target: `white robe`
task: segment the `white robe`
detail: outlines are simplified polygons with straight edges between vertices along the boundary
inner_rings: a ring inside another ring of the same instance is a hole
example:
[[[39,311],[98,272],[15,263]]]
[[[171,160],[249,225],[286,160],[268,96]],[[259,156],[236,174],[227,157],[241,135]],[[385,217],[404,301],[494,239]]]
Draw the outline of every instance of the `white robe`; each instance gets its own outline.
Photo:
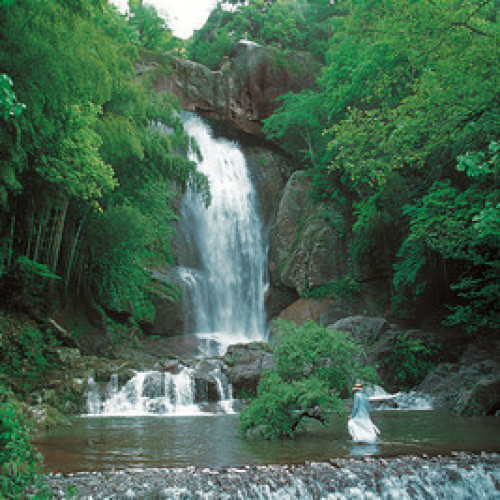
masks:
[[[373,443],[377,441],[377,436],[380,432],[376,425],[371,420],[369,414],[369,401],[364,391],[357,391],[355,394],[353,408],[351,414],[351,418],[348,423],[348,431],[353,441],[367,443]]]

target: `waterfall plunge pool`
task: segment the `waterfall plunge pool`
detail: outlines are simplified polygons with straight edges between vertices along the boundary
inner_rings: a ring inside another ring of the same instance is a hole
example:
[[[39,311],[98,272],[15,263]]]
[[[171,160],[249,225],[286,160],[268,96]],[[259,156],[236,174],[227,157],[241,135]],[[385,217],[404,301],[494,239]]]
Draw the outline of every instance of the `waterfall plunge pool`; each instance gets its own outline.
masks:
[[[328,428],[311,421],[306,432],[300,432],[294,440],[262,441],[247,441],[237,436],[238,414],[223,414],[191,417],[163,416],[128,417],[76,417],[70,425],[57,428],[37,438],[34,444],[44,456],[47,471],[66,473],[81,471],[107,471],[124,469],[163,468],[191,466],[217,468],[270,464],[294,464],[340,458],[371,455],[387,457],[393,456],[449,454],[454,451],[479,452],[500,452],[500,419],[493,417],[457,417],[435,411],[374,411],[371,416],[382,432],[378,445],[364,446],[351,443],[346,430],[346,422],[339,418],[333,418]]]

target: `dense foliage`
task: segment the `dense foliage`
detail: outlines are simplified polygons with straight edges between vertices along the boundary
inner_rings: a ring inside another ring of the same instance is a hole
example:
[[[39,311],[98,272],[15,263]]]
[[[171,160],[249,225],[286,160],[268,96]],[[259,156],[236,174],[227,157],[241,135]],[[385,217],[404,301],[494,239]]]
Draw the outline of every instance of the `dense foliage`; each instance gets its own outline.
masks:
[[[11,394],[0,382],[0,498],[24,498],[23,494],[26,488],[34,483],[41,472],[41,456],[36,452],[31,444],[28,424],[19,407],[19,403],[14,400]]]
[[[8,376],[19,392],[29,391],[32,386],[43,379],[51,365],[50,358],[47,353],[47,347],[55,345],[56,340],[50,333],[42,331],[34,322],[29,322],[24,318],[15,318],[8,316],[0,315],[0,380]]]
[[[332,30],[328,19],[340,10],[328,0],[312,0],[301,2],[290,0],[253,0],[247,4],[236,2],[219,2],[203,27],[194,34],[188,49],[188,57],[203,64],[212,69],[217,69],[224,57],[230,55],[236,42],[242,39],[281,49],[285,52],[289,50],[306,50],[318,59],[323,60],[327,43]]]
[[[0,103],[0,306],[7,314],[0,313],[0,381],[8,380],[12,389],[20,396],[30,393],[52,366],[48,348],[56,343],[53,336],[41,326],[48,312],[62,304],[81,304],[103,313],[120,312],[133,323],[152,318],[155,301],[160,297],[177,296],[173,286],[153,279],[153,268],[172,262],[170,238],[175,217],[174,201],[189,183],[206,192],[207,182],[188,158],[189,138],[184,134],[178,105],[171,96],[156,94],[146,76],[138,78],[138,63],[166,70],[169,53],[181,45],[152,7],[131,0],[129,17],[123,16],[106,0],[67,1],[63,0],[0,0]],[[15,400],[2,386],[0,394],[0,498],[20,498],[25,488],[35,480],[39,471],[39,458],[31,446],[28,428]]]
[[[1,302],[10,309],[43,311],[60,300],[99,304],[101,310],[124,311],[134,321],[151,319],[155,297],[176,295],[173,288],[153,279],[151,271],[157,264],[172,262],[169,239],[175,214],[173,199],[190,183],[206,190],[206,180],[187,157],[189,141],[183,130],[178,106],[171,96],[154,92],[146,79],[137,77],[136,65],[140,59],[161,68],[168,64],[168,51],[176,49],[179,43],[153,9],[137,1],[130,3],[131,16],[123,16],[105,0],[79,2],[26,0],[0,3],[0,65],[5,72],[0,81],[3,91],[0,103],[0,258]]]
[[[259,385],[257,397],[241,412],[240,431],[244,434],[250,434],[254,431],[263,438],[271,439],[283,436],[293,436],[301,420],[306,417],[325,420],[334,412],[343,413],[345,409],[340,397],[346,397],[352,383],[358,379],[375,381],[375,371],[370,367],[361,364],[361,348],[346,333],[325,328],[312,321],[307,322],[300,326],[292,322],[278,320],[275,325],[276,333],[273,348],[276,368],[264,374]]]
[[[443,347],[431,336],[425,336],[419,337],[408,335],[403,333],[399,333],[394,340],[391,351],[385,360],[386,367],[391,371],[395,386],[400,390],[410,390],[417,386],[434,367],[441,361],[443,353]]]
[[[434,311],[443,303],[449,308],[445,321],[451,325],[458,324],[470,330],[493,330],[498,327],[499,264],[498,255],[500,204],[498,145],[499,102],[499,34],[494,1],[446,1],[347,0],[335,3],[346,10],[346,15],[332,18],[332,32],[319,89],[283,96],[281,108],[265,123],[266,133],[313,170],[316,195],[319,199],[341,201],[352,224],[354,257],[359,262],[369,262],[392,281],[393,306],[398,315],[409,317],[428,303]]]

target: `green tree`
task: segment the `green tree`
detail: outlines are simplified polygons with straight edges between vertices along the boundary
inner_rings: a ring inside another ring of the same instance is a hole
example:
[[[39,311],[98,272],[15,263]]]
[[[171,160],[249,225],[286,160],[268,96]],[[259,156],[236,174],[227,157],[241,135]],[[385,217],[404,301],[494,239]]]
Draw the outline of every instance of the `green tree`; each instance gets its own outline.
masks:
[[[220,2],[210,15],[204,26],[194,34],[188,48],[188,57],[202,63],[212,69],[217,69],[223,57],[229,55],[238,41],[244,39],[264,45],[272,46],[285,51],[307,50],[321,61],[324,57],[324,48],[331,33],[330,19],[339,11],[338,6],[332,4],[327,0],[316,0],[304,2],[293,0],[278,0],[274,1],[252,0],[246,5],[237,5],[231,12],[224,8],[225,2]]]
[[[0,279],[12,276],[20,258],[37,266],[46,266],[47,272],[62,278],[48,285],[54,305],[58,296],[64,299],[83,296],[87,303],[97,299],[105,310],[116,307],[140,318],[151,317],[154,295],[175,294],[172,287],[159,285],[152,275],[153,267],[171,261],[169,234],[174,217],[171,200],[191,184],[208,194],[207,179],[196,171],[196,164],[188,159],[189,140],[183,129],[179,106],[174,97],[154,91],[147,76],[138,77],[135,65],[142,54],[166,64],[165,51],[171,47],[171,32],[154,10],[139,3],[132,5],[134,15],[127,18],[119,14],[115,7],[104,1],[80,2],[27,0],[4,6],[0,11],[0,65],[16,82],[16,94],[27,107],[21,115],[2,124],[0,136],[4,207],[0,210]],[[119,238],[120,232],[130,239]],[[124,253],[118,256],[117,247]]]
[[[175,37],[164,19],[159,16],[154,6],[150,5],[145,5],[142,0],[129,0],[130,16],[130,24],[136,29],[138,36],[138,41],[141,46],[152,51],[169,51],[180,47],[182,43],[181,40]]]
[[[394,281],[396,290],[395,301],[400,304],[402,298],[408,295],[417,296],[424,293],[434,274],[430,266],[436,259],[451,290],[458,295],[450,301],[451,312],[446,319],[447,324],[459,324],[469,331],[475,331],[481,328],[498,329],[498,305],[500,265],[497,254],[500,235],[500,188],[498,183],[500,170],[498,142],[491,142],[488,153],[474,152],[459,156],[457,169],[467,174],[468,182],[462,189],[452,186],[449,181],[436,181],[418,204],[405,207],[410,219],[410,231],[399,252]],[[434,259],[426,257],[434,255]],[[413,272],[408,272],[409,266]]]
[[[307,417],[316,419],[324,422],[332,412],[343,413],[345,409],[340,397],[346,397],[353,381],[357,379],[376,381],[376,373],[373,368],[361,365],[361,348],[345,333],[325,328],[311,321],[299,326],[292,322],[276,321],[277,338],[274,342],[273,351],[275,359],[275,368],[264,375],[259,385],[257,396],[241,414],[240,432],[247,435],[256,432],[266,439],[272,439],[282,436],[293,436],[301,420]]]
[[[303,152],[306,166],[314,171],[314,185],[317,197],[343,199],[354,237],[353,248],[357,261],[369,266],[389,282],[398,314],[408,314],[425,305],[447,304],[459,309],[448,319],[465,325],[469,320],[478,325],[494,327],[488,308],[497,313],[491,298],[496,293],[492,284],[498,275],[498,262],[492,235],[473,229],[476,220],[492,221],[496,214],[498,171],[490,171],[481,178],[454,167],[469,162],[479,166],[494,160],[488,146],[498,142],[498,27],[494,1],[422,2],[388,0],[359,2],[347,0],[338,4],[339,15],[331,19],[332,31],[325,66],[316,92],[283,97],[281,108],[265,123],[268,136],[279,141],[290,153]],[[449,250],[461,238],[467,250]],[[302,129],[301,124],[301,104],[308,105]],[[433,215],[430,204],[437,208],[438,216]],[[443,236],[439,244],[433,234]],[[426,216],[433,223],[423,224]]]

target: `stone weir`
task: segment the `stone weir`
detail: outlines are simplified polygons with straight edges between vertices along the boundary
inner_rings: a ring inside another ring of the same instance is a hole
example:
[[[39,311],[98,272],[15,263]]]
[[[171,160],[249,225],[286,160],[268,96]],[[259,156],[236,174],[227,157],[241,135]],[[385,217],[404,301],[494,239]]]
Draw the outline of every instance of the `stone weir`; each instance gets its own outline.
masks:
[[[360,499],[397,498],[401,499],[454,498],[499,498],[500,472],[498,454],[486,454],[474,455],[462,453],[453,456],[423,457],[412,456],[393,458],[366,458],[336,459],[321,463],[308,463],[301,465],[274,465],[235,467],[226,469],[188,468],[129,470],[101,473],[53,474],[44,479],[51,498],[98,499],[138,498],[145,499],[310,499]]]

